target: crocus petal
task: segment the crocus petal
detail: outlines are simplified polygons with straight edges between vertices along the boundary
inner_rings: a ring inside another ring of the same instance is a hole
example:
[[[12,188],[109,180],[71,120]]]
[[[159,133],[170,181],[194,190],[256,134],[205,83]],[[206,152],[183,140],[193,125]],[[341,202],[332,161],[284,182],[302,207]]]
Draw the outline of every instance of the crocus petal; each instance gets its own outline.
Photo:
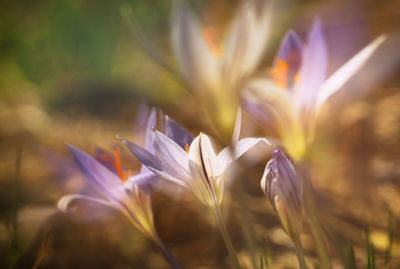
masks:
[[[159,176],[150,170],[147,172],[142,172],[134,176],[129,178],[128,181],[139,186],[139,188],[147,193],[151,193],[158,189],[159,180]],[[146,169],[148,169],[147,166]]]
[[[152,108],[152,109],[147,122],[145,136],[145,149],[149,152],[154,155],[154,150],[152,140],[152,129],[156,127],[156,122],[157,110],[154,108]],[[149,170],[143,163],[141,166],[140,173],[150,172],[149,171]]]
[[[181,186],[187,187],[184,182],[183,178],[177,178],[174,171],[170,167],[163,164],[159,158],[132,142],[121,138],[119,138],[121,142],[123,142],[128,148],[149,170],[157,175],[173,182]]]
[[[275,127],[279,131],[287,129],[297,118],[294,108],[290,93],[281,89],[273,81],[266,79],[253,79],[247,84],[242,96],[245,100],[244,104],[246,108],[254,117],[263,123],[266,121],[272,122]]]
[[[206,135],[202,133],[194,139],[191,145],[188,156],[189,156],[189,164],[192,177],[188,183],[193,191],[203,203],[210,206],[218,203],[222,198],[220,197],[221,191],[218,186],[221,186],[221,182],[217,185],[219,178],[223,172],[222,167],[215,153],[210,140]]]
[[[187,160],[187,155],[185,151],[174,141],[172,139],[156,130],[153,130],[153,141],[154,149],[156,150],[157,154],[163,162],[168,164],[176,170],[177,174],[184,175],[183,177],[189,176],[189,166]]]
[[[249,150],[256,145],[261,142],[264,143],[268,146],[272,144],[265,138],[257,138],[247,137],[249,138],[244,138],[238,141],[235,146],[235,152],[233,156],[232,155],[232,149],[228,147],[220,151],[217,156],[224,168],[222,169],[227,169],[230,163],[234,161],[239,158]]]
[[[119,201],[124,189],[124,185],[120,178],[115,174],[100,163],[94,158],[82,151],[70,145],[67,145],[71,152],[77,164],[81,171],[93,186],[106,196],[109,200],[114,201]]]
[[[316,100],[319,89],[326,79],[327,63],[327,52],[325,40],[323,35],[320,21],[316,19],[309,33],[307,45],[303,48],[301,68],[299,73],[300,77],[299,85],[296,87],[294,92],[298,108],[311,107]]]
[[[283,39],[274,63],[275,69],[279,61],[283,61],[288,67],[288,72],[287,76],[288,80],[288,89],[292,89],[293,85],[295,82],[295,77],[299,70],[301,65],[302,53],[302,44],[299,38],[296,33],[292,30],[290,30]]]
[[[239,8],[231,27],[226,40],[223,63],[224,75],[227,78],[228,88],[231,88],[231,86],[236,84],[238,80],[240,80],[243,74],[244,68],[243,63],[247,53],[246,51],[251,47],[251,43],[250,36],[254,34],[255,22],[254,12],[250,3],[246,1]]]
[[[220,76],[218,64],[206,42],[203,37],[201,28],[195,18],[190,13],[182,2],[178,0],[175,4],[172,16],[173,20],[172,25],[172,45],[182,72],[184,77],[192,87],[198,90],[210,89],[215,87],[215,85],[219,85]]]
[[[156,126],[156,118],[157,112],[155,108],[152,108],[146,127],[146,134],[145,149],[151,153],[155,154],[154,153],[154,150],[152,140],[152,131]]]
[[[238,107],[237,112],[237,114],[234,128],[232,138],[232,143],[234,144],[239,140],[241,128],[241,124],[242,112],[240,107]]]
[[[149,168],[152,168],[156,170],[162,170],[162,166],[161,162],[156,156],[145,149],[134,143],[128,140],[117,137],[121,142],[125,144],[128,148],[143,164]]]
[[[227,88],[234,88],[242,78],[246,76],[253,71],[259,62],[262,54],[264,50],[267,37],[267,33],[269,29],[269,21],[270,15],[266,8],[265,0],[259,8],[258,8],[256,1],[243,1],[234,18],[226,39],[223,63],[223,73],[225,80],[228,85]]]
[[[346,63],[339,69],[327,79],[320,89],[318,97],[316,101],[316,106],[315,108],[317,112],[321,106],[329,97],[340,89],[365,63],[369,58],[376,50],[385,40],[387,36],[380,36],[368,45],[354,56]]]
[[[115,208],[117,206],[113,204],[112,203],[102,199],[96,198],[91,196],[76,194],[67,194],[69,195],[65,195],[60,198],[57,204],[57,208],[63,212],[70,212],[70,207],[71,203],[77,200],[85,200],[103,205]]]
[[[191,144],[194,138],[194,136],[184,128],[167,116],[166,115],[165,121],[166,119],[166,135],[169,137],[178,144],[180,145],[182,149],[185,149],[187,145]]]

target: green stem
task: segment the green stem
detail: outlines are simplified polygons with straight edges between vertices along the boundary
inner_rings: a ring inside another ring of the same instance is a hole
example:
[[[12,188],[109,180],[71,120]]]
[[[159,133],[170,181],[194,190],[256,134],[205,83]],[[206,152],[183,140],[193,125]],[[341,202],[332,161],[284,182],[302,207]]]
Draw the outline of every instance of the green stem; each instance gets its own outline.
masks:
[[[240,264],[237,257],[230,237],[227,230],[219,205],[215,205],[214,208],[213,212],[222,236],[227,249],[229,254],[236,269],[241,269]]]
[[[303,164],[301,167],[302,177],[303,179],[305,208],[309,216],[312,228],[311,230],[317,246],[317,251],[323,268],[329,269],[333,268],[330,259],[327,245],[323,229],[316,212],[315,203],[313,196],[311,182],[308,170],[306,164]]]
[[[159,248],[163,254],[166,260],[170,263],[173,268],[178,269],[182,269],[176,260],[165,245],[164,244],[161,239],[160,240],[158,234],[154,240],[155,243]]]
[[[307,269],[306,262],[305,264],[304,252],[302,247],[300,243],[298,243],[294,242],[296,253],[300,269]]]

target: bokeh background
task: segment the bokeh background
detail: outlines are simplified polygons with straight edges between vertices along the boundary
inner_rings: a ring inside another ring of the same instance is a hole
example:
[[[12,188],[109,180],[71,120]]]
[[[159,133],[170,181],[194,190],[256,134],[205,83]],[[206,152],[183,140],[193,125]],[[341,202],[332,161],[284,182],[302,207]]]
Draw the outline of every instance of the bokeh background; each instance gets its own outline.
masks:
[[[171,0],[70,0],[19,1],[0,2],[0,268],[169,268],[155,247],[117,212],[94,204],[80,203],[73,214],[64,214],[57,211],[56,202],[65,193],[93,193],[75,166],[65,146],[67,142],[93,154],[96,145],[110,150],[119,145],[115,134],[141,141],[141,127],[137,120],[144,102],[158,107],[195,134],[201,130],[212,133],[213,129],[199,119],[199,108],[194,97],[182,85],[170,47]],[[379,34],[388,33],[388,41],[350,83],[325,106],[319,121],[311,156],[313,181],[319,214],[330,243],[329,247],[335,266],[340,269],[349,245],[353,245],[358,268],[366,268],[365,230],[369,229],[375,251],[377,268],[400,268],[400,103],[399,64],[400,2],[395,0],[307,1],[276,1],[270,39],[260,70],[266,70],[286,29],[293,28],[303,37],[315,16],[319,16],[324,26],[330,59],[329,71],[333,71]],[[297,268],[297,263],[289,238],[282,232],[277,218],[259,187],[259,182],[270,152],[266,149],[260,157],[245,161],[225,198],[224,208],[229,230],[244,268],[251,268],[255,265],[248,253],[253,253],[258,262],[261,255],[269,259],[273,268]],[[226,251],[217,229],[207,211],[189,192],[171,197],[163,191],[153,194],[153,204],[156,226],[162,238],[184,268],[230,268]],[[230,0],[188,1],[204,22],[226,28],[238,2]],[[305,216],[303,244],[310,264],[317,260],[308,222]],[[268,130],[244,114],[244,135],[268,136]],[[125,165],[134,171],[139,168],[138,161],[122,147]],[[150,58],[145,51],[157,51],[158,57],[172,67],[172,72]],[[134,18],[127,16],[130,9]]]

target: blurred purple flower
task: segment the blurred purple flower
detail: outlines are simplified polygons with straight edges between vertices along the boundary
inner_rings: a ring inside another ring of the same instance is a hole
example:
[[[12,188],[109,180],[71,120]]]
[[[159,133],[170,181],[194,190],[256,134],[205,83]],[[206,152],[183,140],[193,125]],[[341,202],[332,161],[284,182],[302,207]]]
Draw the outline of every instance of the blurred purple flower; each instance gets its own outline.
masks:
[[[296,242],[300,242],[300,238],[303,207],[303,189],[302,180],[295,167],[282,150],[275,148],[271,158],[266,167],[261,182],[261,188],[270,201],[272,205],[279,217],[285,232]]]
[[[312,142],[314,133],[316,117],[323,103],[343,86],[364,64],[375,51],[385,40],[385,36],[380,36],[354,56],[327,79],[327,50],[320,20],[316,19],[308,35],[307,43],[303,44],[294,31],[289,31],[284,38],[279,50],[270,74],[270,78],[257,78],[249,82],[244,93],[244,103],[247,110],[263,123],[269,123],[274,122],[276,129],[289,152],[297,160],[304,155],[307,145]]]

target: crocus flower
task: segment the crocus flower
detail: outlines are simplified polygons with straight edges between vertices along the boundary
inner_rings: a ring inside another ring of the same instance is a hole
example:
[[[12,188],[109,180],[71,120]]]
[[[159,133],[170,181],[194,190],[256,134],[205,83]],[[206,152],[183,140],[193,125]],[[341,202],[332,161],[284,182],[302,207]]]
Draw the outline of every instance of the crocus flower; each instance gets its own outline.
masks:
[[[67,211],[72,201],[79,199],[87,200],[114,208],[122,212],[135,227],[156,244],[173,267],[179,269],[180,267],[163,243],[157,233],[154,225],[153,214],[151,206],[151,199],[150,195],[158,181],[158,176],[149,170],[146,166],[142,165],[140,172],[136,175],[132,175],[123,167],[119,149],[115,150],[113,154],[98,150],[95,158],[68,144],[68,146],[77,164],[82,172],[93,187],[103,194],[103,198],[94,197],[80,194],[72,194],[63,196],[58,203],[58,208],[63,211]],[[145,148],[147,152],[155,152],[151,141],[152,131],[156,123],[156,110],[154,108],[150,115],[147,123]]]
[[[258,143],[263,142],[269,144],[268,140],[261,138],[246,138],[239,140],[240,122],[241,118],[239,109],[238,115],[233,134],[233,149],[227,147],[218,153],[216,153],[210,137],[201,132],[197,137],[193,137],[189,132],[168,118],[166,124],[166,135],[153,129],[153,145],[155,150],[154,154],[127,140],[121,139],[138,159],[152,171],[161,177],[193,192],[196,197],[204,204],[209,207],[214,215],[230,256],[235,267],[240,269],[240,265],[230,238],[225,225],[220,208],[223,197],[224,189],[224,181],[230,164]]]
[[[134,143],[124,139],[120,139],[131,151],[144,164],[152,171],[158,175],[180,186],[192,191],[201,202],[210,207],[218,206],[222,201],[224,189],[224,180],[227,175],[227,171],[231,163],[241,156],[258,143],[263,142],[269,144],[267,140],[263,138],[250,138],[238,139],[238,131],[236,131],[240,126],[240,118],[239,116],[234,133],[234,150],[228,147],[216,153],[211,139],[208,135],[201,133],[195,138],[186,130],[178,125],[170,119],[167,120],[166,127],[166,135],[153,129],[153,143],[155,154],[144,149]]]
[[[182,74],[189,86],[204,104],[206,113],[213,110],[213,114],[206,115],[220,128],[226,137],[230,137],[234,126],[238,97],[238,91],[244,78],[251,74],[257,66],[264,50],[268,34],[270,14],[266,7],[265,1],[242,1],[224,40],[219,35],[217,27],[201,25],[182,2],[178,0],[173,9],[172,40],[174,51]]]
[[[327,50],[319,19],[315,21],[309,33],[307,42],[303,44],[294,31],[289,31],[283,40],[268,78],[258,78],[249,82],[244,93],[244,99],[245,107],[260,121],[271,126],[272,122],[290,154],[294,159],[300,159],[305,153],[306,148],[313,140],[313,136],[317,114],[324,102],[344,85],[363,65],[367,60],[385,40],[384,36],[379,37],[359,52],[327,79]]]
[[[158,177],[146,167],[142,165],[141,172],[134,176],[130,175],[122,165],[122,163],[119,149],[115,150],[113,154],[98,150],[95,158],[72,146],[68,145],[76,163],[91,185],[99,191],[105,198],[101,198],[78,194],[72,194],[64,196],[58,201],[58,206],[62,211],[67,211],[71,202],[77,199],[83,199],[109,206],[118,209],[127,217],[129,221],[148,237],[153,239],[157,238],[154,227],[151,205],[150,193]],[[151,135],[151,129],[155,126],[156,112],[154,109],[149,118],[147,135]],[[150,152],[154,151],[151,140],[147,139],[145,148]]]
[[[301,178],[297,172],[295,167],[282,150],[276,147],[273,151],[271,159],[267,164],[261,181],[261,188],[270,201],[272,205],[279,217],[285,232],[295,241],[299,242],[300,238],[303,207],[303,187]]]

